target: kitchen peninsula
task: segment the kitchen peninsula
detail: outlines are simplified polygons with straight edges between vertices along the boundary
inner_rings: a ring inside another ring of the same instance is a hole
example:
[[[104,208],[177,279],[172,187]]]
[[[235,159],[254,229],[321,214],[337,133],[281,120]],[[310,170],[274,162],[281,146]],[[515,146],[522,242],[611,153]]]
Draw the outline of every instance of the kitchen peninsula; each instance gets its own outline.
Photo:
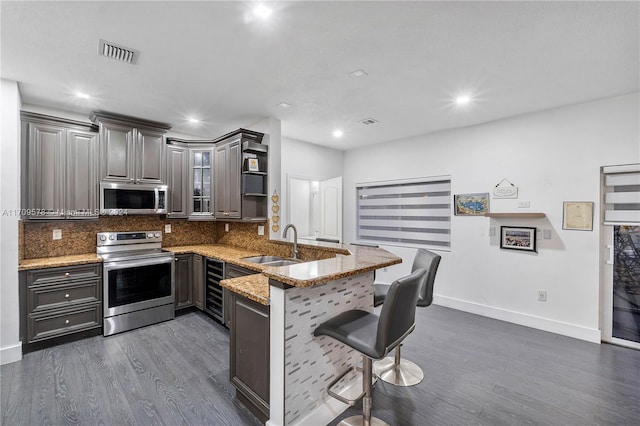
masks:
[[[325,337],[313,338],[313,331],[320,323],[346,310],[359,309],[371,311],[373,307],[373,270],[400,263],[400,258],[382,249],[358,246],[343,246],[343,250],[332,258],[294,264],[287,266],[266,268],[261,275],[251,275],[221,281],[221,286],[242,296],[231,309],[232,319],[236,308],[256,315],[256,322],[251,327],[258,328],[268,322],[269,339],[268,344],[269,367],[267,400],[270,425],[310,424],[327,423],[348,407],[331,397],[325,392],[328,384],[350,367],[360,365],[361,357],[357,352]],[[252,389],[240,380],[234,378],[234,360],[237,356],[251,364],[260,364],[260,354],[234,353],[235,346],[242,337],[236,327],[244,333],[252,333],[251,328],[231,322],[231,370],[232,381],[239,390],[238,398],[253,409],[262,405],[264,414],[264,390]],[[261,309],[254,302],[269,307]],[[258,381],[257,386],[261,387],[263,383]]]

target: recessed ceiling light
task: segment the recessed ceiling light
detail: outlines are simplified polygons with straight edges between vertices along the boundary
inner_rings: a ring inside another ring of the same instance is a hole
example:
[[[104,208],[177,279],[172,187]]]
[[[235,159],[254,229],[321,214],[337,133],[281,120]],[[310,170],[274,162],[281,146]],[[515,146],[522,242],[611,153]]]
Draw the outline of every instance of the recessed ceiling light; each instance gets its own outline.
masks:
[[[339,138],[343,136],[343,131],[338,129],[337,129],[333,131],[333,135],[335,138]]]
[[[360,121],[362,124],[369,125],[375,124],[379,122],[379,121],[373,118],[367,118]]]
[[[460,96],[456,97],[455,102],[457,105],[465,105],[471,102],[471,97],[468,95],[458,95]]]
[[[253,15],[261,19],[265,20],[269,18],[273,12],[273,10],[263,4],[259,4],[253,8]]]
[[[278,104],[279,107],[284,108],[290,108],[292,105],[288,103],[284,102],[282,102]]]
[[[188,118],[188,121],[191,123],[195,124],[200,122],[200,120],[196,118]]]
[[[349,75],[353,78],[359,78],[364,77],[368,75],[364,70],[360,69],[354,71],[349,73]]]
[[[76,97],[83,99],[89,99],[90,97],[90,95],[80,92],[76,92]]]

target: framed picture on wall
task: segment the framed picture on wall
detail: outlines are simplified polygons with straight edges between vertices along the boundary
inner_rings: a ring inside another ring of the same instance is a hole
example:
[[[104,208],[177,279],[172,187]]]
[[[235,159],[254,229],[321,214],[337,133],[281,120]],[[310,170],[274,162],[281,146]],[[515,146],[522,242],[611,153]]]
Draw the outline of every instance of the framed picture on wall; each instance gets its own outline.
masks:
[[[458,194],[454,195],[454,211],[455,215],[482,216],[489,211],[489,193],[472,193],[468,194]]]
[[[501,226],[500,248],[505,249],[525,251],[533,252],[537,252],[536,245],[536,228],[532,227]]]
[[[563,202],[563,224],[562,228],[565,230],[574,230],[593,231],[593,212],[594,202]]]

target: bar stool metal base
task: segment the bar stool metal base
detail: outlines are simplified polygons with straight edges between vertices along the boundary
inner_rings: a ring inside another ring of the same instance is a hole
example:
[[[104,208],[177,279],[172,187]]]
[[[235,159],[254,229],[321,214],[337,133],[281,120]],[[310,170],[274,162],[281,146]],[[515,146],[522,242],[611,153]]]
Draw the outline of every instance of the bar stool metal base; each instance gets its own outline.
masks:
[[[356,416],[352,416],[342,420],[338,425],[339,426],[390,426],[390,425],[376,417],[371,417],[368,425],[365,424],[363,415]]]
[[[396,386],[404,387],[413,386],[421,382],[424,378],[424,374],[420,367],[414,363],[405,359],[401,359],[400,354],[400,346],[397,346],[394,357],[388,357],[373,363],[373,372],[379,379]]]

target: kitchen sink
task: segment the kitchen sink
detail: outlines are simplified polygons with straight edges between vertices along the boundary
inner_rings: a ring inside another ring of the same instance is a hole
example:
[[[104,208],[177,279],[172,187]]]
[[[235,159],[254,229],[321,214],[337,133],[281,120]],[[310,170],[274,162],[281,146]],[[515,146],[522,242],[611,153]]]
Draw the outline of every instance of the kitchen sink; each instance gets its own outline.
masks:
[[[272,266],[272,267],[281,266],[286,266],[301,263],[301,261],[293,259],[281,259],[283,260],[279,260],[271,262],[263,263],[263,265]]]
[[[272,267],[281,266],[286,266],[299,263],[302,261],[295,259],[284,258],[277,256],[256,256],[254,257],[249,257],[241,259],[247,262],[261,264],[267,266],[274,266]]]

